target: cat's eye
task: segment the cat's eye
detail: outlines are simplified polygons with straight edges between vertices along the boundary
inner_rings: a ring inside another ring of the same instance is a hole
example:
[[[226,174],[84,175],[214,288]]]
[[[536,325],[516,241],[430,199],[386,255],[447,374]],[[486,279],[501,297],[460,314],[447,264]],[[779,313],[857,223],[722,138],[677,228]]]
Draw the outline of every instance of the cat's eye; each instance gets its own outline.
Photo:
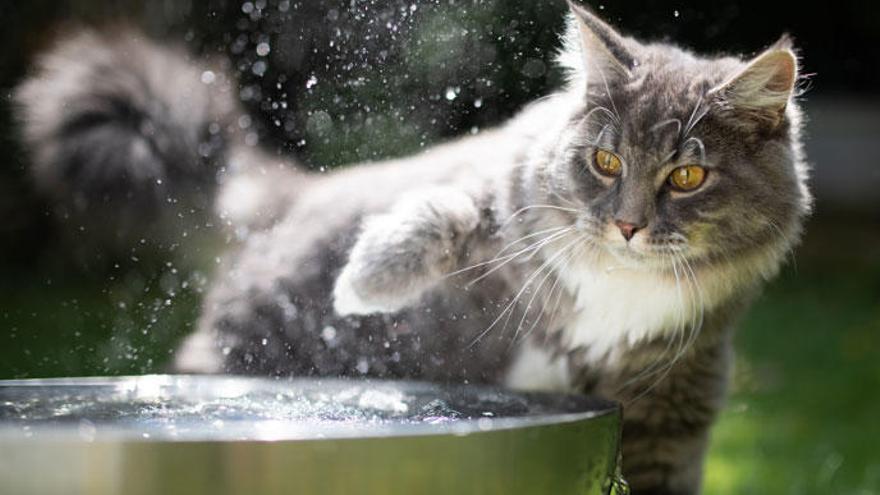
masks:
[[[668,180],[673,189],[684,192],[693,191],[700,187],[705,181],[707,173],[703,167],[696,165],[686,165],[674,169],[670,175]]]
[[[611,177],[616,177],[620,175],[622,170],[622,163],[620,158],[615,154],[609,151],[602,149],[597,149],[593,158],[595,168],[603,175]]]

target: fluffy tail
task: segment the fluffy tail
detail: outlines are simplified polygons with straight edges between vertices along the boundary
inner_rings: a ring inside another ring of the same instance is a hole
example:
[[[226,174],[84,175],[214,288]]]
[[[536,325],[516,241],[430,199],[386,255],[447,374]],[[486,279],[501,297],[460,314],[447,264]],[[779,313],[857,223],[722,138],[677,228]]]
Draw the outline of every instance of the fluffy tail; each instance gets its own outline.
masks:
[[[235,85],[222,70],[198,67],[180,50],[160,46],[131,31],[108,33],[82,31],[63,39],[37,60],[33,74],[16,90],[15,99],[24,139],[32,159],[31,174],[38,189],[52,199],[65,217],[94,230],[101,230],[118,240],[143,235],[145,227],[156,224],[166,211],[175,210],[179,218],[182,212],[211,211],[220,173],[224,173],[226,160],[238,139],[236,121],[240,113]]]

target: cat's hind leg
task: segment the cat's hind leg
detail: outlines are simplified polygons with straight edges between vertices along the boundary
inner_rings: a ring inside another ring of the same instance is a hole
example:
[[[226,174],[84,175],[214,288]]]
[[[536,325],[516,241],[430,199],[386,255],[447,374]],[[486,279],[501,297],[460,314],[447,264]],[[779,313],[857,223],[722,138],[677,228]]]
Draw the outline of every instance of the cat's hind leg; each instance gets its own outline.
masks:
[[[349,259],[336,281],[334,292],[334,308],[341,315],[393,312],[416,303],[426,291],[437,285],[471,255],[471,251],[487,233],[491,222],[489,208],[481,207],[477,199],[462,190],[450,187],[438,187],[414,192],[396,203],[388,213],[366,218],[362,232],[350,253]]]

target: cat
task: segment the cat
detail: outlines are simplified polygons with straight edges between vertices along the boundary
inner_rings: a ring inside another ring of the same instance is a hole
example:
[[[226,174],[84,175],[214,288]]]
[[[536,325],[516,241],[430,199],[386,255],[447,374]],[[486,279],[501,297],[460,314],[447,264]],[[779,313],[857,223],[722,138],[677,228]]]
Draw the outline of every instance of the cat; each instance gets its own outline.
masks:
[[[416,156],[354,167],[327,174],[308,174],[248,144],[235,123],[241,114],[222,68],[204,71],[188,63],[181,52],[124,34],[81,33],[65,40],[40,60],[35,73],[16,93],[26,141],[34,150],[35,182],[65,205],[97,203],[110,209],[163,210],[163,198],[184,198],[196,185],[239,243],[228,252],[204,301],[198,328],[176,353],[174,368],[180,372],[324,376],[373,376],[506,385],[518,389],[575,391],[602,395],[624,403],[623,468],[635,494],[699,494],[710,426],[723,403],[731,362],[733,325],[798,241],[811,204],[797,95],[799,60],[786,36],[753,58],[703,57],[667,43],[646,43],[621,34],[583,6],[569,2],[570,16],[559,58],[569,77],[561,91],[536,101],[500,127],[434,147]]]

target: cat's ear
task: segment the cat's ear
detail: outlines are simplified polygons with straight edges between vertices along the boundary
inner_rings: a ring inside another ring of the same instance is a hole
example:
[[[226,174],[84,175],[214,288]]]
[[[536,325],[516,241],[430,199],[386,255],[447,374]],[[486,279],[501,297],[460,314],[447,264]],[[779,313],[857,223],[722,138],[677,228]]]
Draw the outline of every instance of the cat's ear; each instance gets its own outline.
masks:
[[[632,54],[628,41],[610,26],[584,7],[571,0],[567,0],[570,9],[573,14],[580,36],[581,51],[585,70],[589,75],[596,71],[600,71],[604,77],[620,75],[628,78],[636,64],[636,59]]]
[[[715,98],[723,109],[731,112],[745,124],[772,129],[778,126],[783,120],[786,108],[794,92],[798,76],[798,60],[792,48],[790,38],[784,36],[775,44],[749,62],[746,67],[709,92],[709,96]]]

